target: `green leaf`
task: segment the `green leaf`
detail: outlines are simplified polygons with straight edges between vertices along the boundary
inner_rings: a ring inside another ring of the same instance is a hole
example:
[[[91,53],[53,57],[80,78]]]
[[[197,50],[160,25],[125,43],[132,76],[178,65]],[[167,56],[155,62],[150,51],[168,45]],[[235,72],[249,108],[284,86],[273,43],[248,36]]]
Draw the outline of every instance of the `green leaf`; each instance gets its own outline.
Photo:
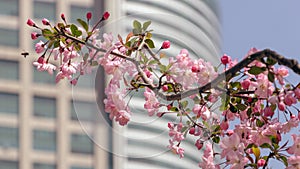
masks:
[[[247,106],[243,104],[237,104],[236,106],[239,110],[243,111],[246,110]]]
[[[185,100],[181,102],[182,107],[185,109],[187,107],[188,103],[188,102],[189,101]]]
[[[267,148],[271,149],[271,145],[267,143],[264,143],[259,146],[262,148]]]
[[[263,68],[255,66],[253,66],[253,68],[252,66],[248,72],[253,75],[257,75],[265,71],[266,70],[263,66]]]
[[[89,56],[88,52],[87,54],[86,52],[83,57],[83,60],[86,61],[87,61],[87,60]]]
[[[150,61],[149,61],[148,65],[158,64],[157,63],[159,62],[156,60],[152,60]]]
[[[145,42],[149,47],[150,48],[155,48],[154,42],[150,39],[146,39]]]
[[[49,37],[53,36],[53,34],[51,30],[47,29],[43,29],[42,31],[42,35],[47,39],[51,39]]]
[[[56,48],[60,46],[60,40],[56,40],[54,43],[53,47]]]
[[[170,111],[177,112],[178,112],[179,109],[176,107],[171,107]]]
[[[91,64],[91,66],[98,66],[98,62],[96,61],[92,61]]]
[[[257,159],[259,159],[260,155],[260,148],[256,146],[252,146],[252,151],[256,158]]]
[[[267,58],[267,62],[265,62],[269,65],[273,65],[277,63],[277,61],[270,58]]]
[[[256,126],[261,127],[264,125],[264,122],[260,121],[262,120],[256,119]]]
[[[81,19],[77,19],[78,23],[86,30],[87,33],[88,31],[88,24],[84,21]]]
[[[212,140],[213,142],[218,144],[220,141],[220,137],[216,136],[217,137],[213,137]]]
[[[145,32],[149,26],[150,26],[151,22],[152,21],[147,21],[143,23],[143,28],[142,28]]]
[[[132,31],[134,35],[138,35],[142,33],[142,29],[133,29],[133,31]]]
[[[231,84],[232,88],[235,88],[240,89],[241,87],[241,86],[240,82],[232,82]]]
[[[235,105],[230,104],[229,110],[233,113],[237,113],[238,111],[237,107],[233,106]]]
[[[275,77],[274,73],[270,72],[268,74],[268,80],[273,83],[275,79]]]
[[[133,22],[133,28],[136,29],[141,29],[141,23],[139,21],[135,20]]]
[[[279,157],[286,167],[287,166],[288,166],[287,158],[283,155]]]
[[[79,29],[78,31],[78,27],[76,25],[72,24],[70,27],[71,31],[73,36],[78,37],[82,35],[82,33]]]
[[[159,67],[161,73],[165,73],[167,70],[167,66],[160,64]]]

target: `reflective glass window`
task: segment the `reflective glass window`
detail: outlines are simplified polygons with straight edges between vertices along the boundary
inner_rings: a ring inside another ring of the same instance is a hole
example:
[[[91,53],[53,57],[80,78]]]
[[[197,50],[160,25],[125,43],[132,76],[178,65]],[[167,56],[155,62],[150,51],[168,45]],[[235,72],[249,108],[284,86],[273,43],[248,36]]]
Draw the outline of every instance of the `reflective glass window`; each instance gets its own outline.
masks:
[[[17,16],[19,15],[19,9],[18,11],[19,5],[19,1],[17,0],[1,0],[0,3],[0,15],[4,15]]]
[[[0,145],[2,148],[13,147],[17,148],[19,145],[19,141],[18,128],[2,127],[0,127]]]
[[[0,169],[18,169],[18,162],[14,161],[10,161],[0,160]]]
[[[85,134],[72,134],[71,137],[71,152],[76,153],[92,154],[93,152],[93,143],[91,139]]]
[[[56,99],[54,98],[49,98],[45,97],[35,96],[34,99],[34,115],[38,117],[56,118]]]
[[[55,21],[56,15],[56,3],[54,2],[37,1],[34,1],[34,8],[33,6],[34,12],[34,17],[38,19],[40,19],[47,18],[48,20]]]
[[[55,74],[54,72],[51,76],[47,71],[39,71],[36,69],[37,68],[33,66],[32,69],[33,67],[33,80],[35,83],[48,84],[55,84]]]
[[[71,119],[74,120],[92,121],[96,119],[98,114],[97,115],[98,109],[97,111],[96,103],[81,101],[75,101],[75,100],[71,102]]]
[[[17,47],[19,46],[19,32],[18,30],[10,29],[0,28],[0,45],[4,46]]]
[[[38,130],[34,130],[33,133],[33,148],[36,150],[52,151],[56,151],[56,133],[53,131]]]
[[[0,79],[17,80],[19,79],[19,62],[17,61],[6,60],[0,59]]]
[[[52,164],[37,163],[34,163],[33,165],[33,169],[56,169],[56,165]]]
[[[9,93],[0,92],[0,113],[13,114],[18,114],[19,108],[19,98],[17,94],[13,94]]]

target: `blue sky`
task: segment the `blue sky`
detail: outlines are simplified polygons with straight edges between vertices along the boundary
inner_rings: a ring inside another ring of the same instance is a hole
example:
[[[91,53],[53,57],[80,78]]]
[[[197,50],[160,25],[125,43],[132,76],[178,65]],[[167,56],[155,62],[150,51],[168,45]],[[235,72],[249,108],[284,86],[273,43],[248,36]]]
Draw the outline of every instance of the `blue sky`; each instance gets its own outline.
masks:
[[[241,59],[251,47],[255,47],[261,49],[269,48],[274,50],[288,58],[293,58],[300,61],[300,0],[250,0],[246,1],[236,0],[220,1],[222,26],[223,44],[223,53],[226,53],[232,57]],[[282,164],[273,161],[270,166],[275,169],[278,168],[283,168]],[[291,77],[293,83],[298,83],[300,79],[298,75],[293,74]]]
[[[259,49],[270,48],[287,57],[294,58],[300,61],[300,1],[296,0],[288,0],[284,1],[280,0],[247,0],[249,1],[234,0],[222,1],[220,0],[221,5],[222,23],[223,47],[223,51],[233,57],[243,57],[251,47],[255,47]]]

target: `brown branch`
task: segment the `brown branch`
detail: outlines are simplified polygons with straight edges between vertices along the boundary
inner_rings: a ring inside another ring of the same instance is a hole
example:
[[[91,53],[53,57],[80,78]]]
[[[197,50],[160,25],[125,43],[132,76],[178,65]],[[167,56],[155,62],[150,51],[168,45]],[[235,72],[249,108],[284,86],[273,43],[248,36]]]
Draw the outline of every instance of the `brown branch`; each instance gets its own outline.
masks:
[[[294,71],[292,72],[298,73],[296,74],[300,75],[300,65],[296,60],[292,59],[288,59],[269,49],[265,49],[265,50],[260,51],[248,56],[231,68],[224,72],[218,75],[215,79],[203,86],[193,89],[185,91],[182,92],[177,94],[165,95],[164,93],[160,92],[157,91],[156,94],[163,99],[167,100],[168,101],[177,100],[188,97],[195,94],[202,93],[207,90],[214,88],[216,88],[221,82],[225,80],[228,81],[233,78],[235,74],[255,60],[259,60],[266,57],[277,61],[279,65],[283,65],[288,67]]]

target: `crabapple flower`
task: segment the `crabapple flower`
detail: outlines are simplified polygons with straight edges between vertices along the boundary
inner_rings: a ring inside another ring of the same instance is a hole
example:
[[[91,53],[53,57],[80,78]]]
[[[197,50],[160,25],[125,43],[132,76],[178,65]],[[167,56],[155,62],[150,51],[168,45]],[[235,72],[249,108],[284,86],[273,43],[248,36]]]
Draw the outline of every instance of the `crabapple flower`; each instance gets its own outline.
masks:
[[[53,74],[53,70],[56,70],[56,66],[54,66],[54,65],[43,61],[42,63],[38,61],[34,62],[33,61],[33,65],[36,66],[38,71],[49,71],[47,72],[51,75]]]
[[[297,155],[295,156],[300,156],[300,136],[295,134],[292,134],[292,138],[294,143],[291,147],[288,148],[287,152],[290,154]]]
[[[35,33],[37,32],[32,32],[31,34],[31,38],[32,40],[36,40],[41,34]]]
[[[36,53],[42,53],[43,52],[45,48],[44,49],[45,45],[43,41],[39,41],[41,42],[36,43],[35,48]]]
[[[157,98],[156,97],[155,93],[150,89],[147,86],[144,93],[144,94],[146,102],[145,101],[144,108],[147,109],[149,116],[152,116],[160,110],[158,109],[162,106],[161,105]]]
[[[263,159],[259,159],[257,162],[258,167],[263,167],[265,165],[266,161]]]
[[[299,169],[300,167],[300,156],[291,156],[287,159],[289,160],[287,161],[289,165],[286,169]]]
[[[207,142],[205,148],[204,153],[202,157],[202,162],[199,163],[199,167],[203,169],[220,169],[220,166],[219,165],[215,165],[214,162],[214,154],[212,146],[213,145],[209,142]]]

